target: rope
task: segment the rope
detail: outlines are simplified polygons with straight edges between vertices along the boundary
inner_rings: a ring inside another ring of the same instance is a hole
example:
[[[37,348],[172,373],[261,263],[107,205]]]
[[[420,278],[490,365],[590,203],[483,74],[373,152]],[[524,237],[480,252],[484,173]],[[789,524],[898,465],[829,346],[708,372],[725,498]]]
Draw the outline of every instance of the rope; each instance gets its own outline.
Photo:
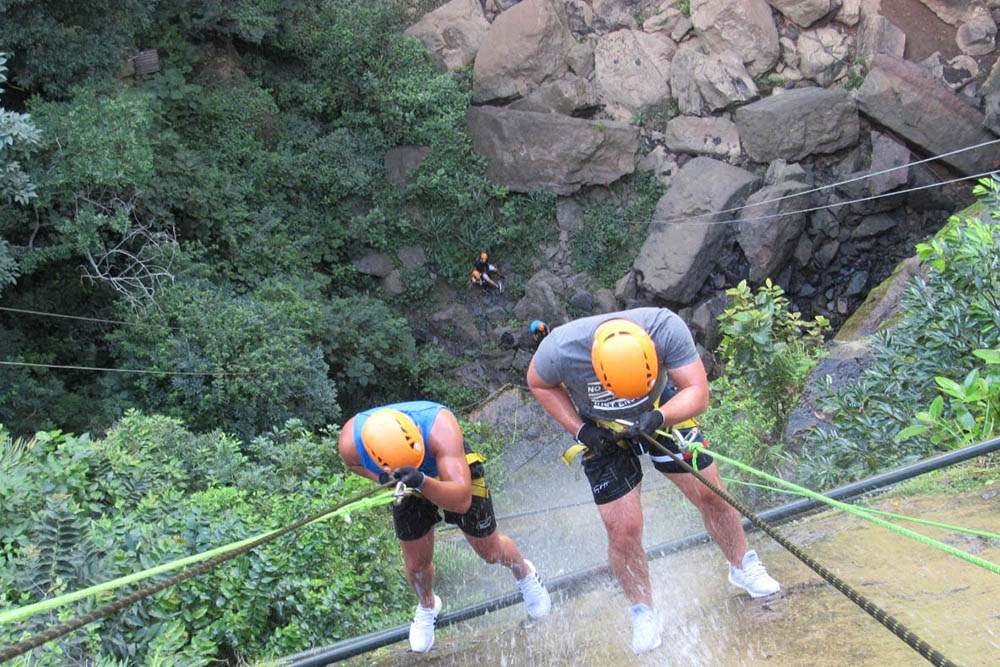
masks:
[[[726,492],[715,485],[694,469],[679,456],[645,433],[641,436],[652,446],[671,457],[682,469],[691,474],[749,519],[754,525],[763,531],[863,610],[882,624],[931,663],[937,666],[957,667],[957,665],[916,635],[900,622],[863,596],[834,574],[780,534],[777,530],[761,519]]]
[[[843,502],[831,499],[809,489],[802,487],[755,469],[743,463],[712,451],[711,455],[719,460],[734,466],[740,469],[791,489],[802,495],[821,501],[831,506],[853,514],[931,547],[938,549],[986,569],[996,574],[1000,574],[1000,565],[991,562],[968,553],[950,545],[870,515],[866,516],[862,514],[864,510]],[[705,450],[699,443],[693,443],[691,447],[693,451]]]
[[[861,512],[886,516],[900,520],[921,524],[950,531],[973,535],[993,540],[1000,540],[1000,534],[981,530],[962,527],[896,513],[889,512],[868,506],[862,507],[851,505]],[[734,478],[721,477],[726,483],[755,487],[779,493],[806,497],[805,494],[790,490],[782,489],[768,485],[750,482]]]
[[[723,220],[705,220],[705,221],[686,219],[680,220],[689,223],[708,225],[724,225],[760,222],[782,217],[807,213],[830,208],[864,202],[942,186],[958,182],[980,178],[993,175],[995,172],[988,171],[973,175],[960,177],[937,183],[928,184],[907,189],[840,202],[835,202],[799,210],[771,214],[759,217]],[[668,224],[679,220],[660,220],[654,219],[649,221],[639,220],[624,221],[630,224]],[[716,216],[723,212],[714,212],[710,214],[698,214]],[[734,210],[742,210],[741,207]]]
[[[0,649],[0,663],[25,653],[46,643],[99,619],[120,611],[149,596],[212,569],[218,565],[250,551],[255,548],[311,523],[321,520],[351,505],[376,494],[397,483],[394,479],[385,484],[376,487],[298,521],[285,527],[254,538],[238,547],[213,557],[199,565],[187,569],[174,576],[141,589],[131,594],[76,618],[35,635],[25,640]]]
[[[141,369],[130,369],[68,365],[49,364],[0,360],[0,365],[13,366],[20,366],[57,369],[98,371],[147,374],[193,376],[252,375],[259,374],[253,371],[215,371],[193,372],[159,370]]]
[[[840,181],[803,191],[722,210],[691,215],[681,215],[654,221],[658,223],[665,224],[742,211],[748,208],[779,202],[788,199],[815,193],[895,171],[915,166],[967,151],[978,149],[998,143],[1000,139],[995,139],[927,158],[874,172],[864,174]],[[888,194],[901,194],[908,191],[904,190]]]
[[[116,320],[69,315],[24,309],[5,307],[0,306],[0,311],[4,311],[31,315],[69,319],[102,323],[117,324],[133,326],[138,323]]]

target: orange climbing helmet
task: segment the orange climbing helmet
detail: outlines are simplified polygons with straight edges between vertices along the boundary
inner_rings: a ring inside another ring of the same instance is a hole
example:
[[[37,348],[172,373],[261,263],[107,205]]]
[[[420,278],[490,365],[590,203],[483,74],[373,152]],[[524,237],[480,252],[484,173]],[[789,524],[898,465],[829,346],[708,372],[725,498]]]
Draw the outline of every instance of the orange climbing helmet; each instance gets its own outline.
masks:
[[[636,399],[644,396],[650,392],[656,382],[659,368],[655,346],[649,335],[640,325],[625,319],[614,319],[603,323],[597,329],[594,335],[591,354],[593,367],[597,376],[604,387],[618,398]]]
[[[474,269],[471,274],[472,278],[477,279],[481,276],[481,272],[479,270],[475,269]]]
[[[481,258],[479,259],[485,262],[488,258],[488,254],[485,252],[481,252],[479,257]]]
[[[402,466],[419,467],[424,458],[425,450],[423,435],[412,418],[400,411],[388,407],[373,412],[364,423],[361,435],[364,448],[374,461],[383,469],[390,472]]]

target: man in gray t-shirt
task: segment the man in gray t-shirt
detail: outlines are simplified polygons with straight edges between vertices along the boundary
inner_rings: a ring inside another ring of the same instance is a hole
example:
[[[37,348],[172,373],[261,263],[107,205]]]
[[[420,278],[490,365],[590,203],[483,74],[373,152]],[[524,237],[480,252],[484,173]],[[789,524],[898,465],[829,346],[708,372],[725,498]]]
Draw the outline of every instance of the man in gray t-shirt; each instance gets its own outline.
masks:
[[[527,372],[527,384],[540,404],[585,448],[583,466],[608,534],[610,564],[632,605],[633,649],[637,654],[657,648],[661,643],[659,614],[653,607],[647,559],[641,543],[643,520],[639,497],[642,471],[639,457],[649,450],[643,432],[690,461],[692,452],[682,452],[672,438],[656,433],[677,429],[688,439],[702,440],[694,419],[708,408],[708,379],[687,325],[669,309],[648,307],[582,318],[554,328],[538,347]],[[701,512],[708,531],[730,562],[729,581],[758,598],[775,593],[781,588],[766,572],[754,551],[748,551],[740,514],[713,491],[689,474],[668,454],[650,452],[654,467],[677,486]],[[720,488],[724,486],[711,457],[702,451],[695,462],[698,470]]]

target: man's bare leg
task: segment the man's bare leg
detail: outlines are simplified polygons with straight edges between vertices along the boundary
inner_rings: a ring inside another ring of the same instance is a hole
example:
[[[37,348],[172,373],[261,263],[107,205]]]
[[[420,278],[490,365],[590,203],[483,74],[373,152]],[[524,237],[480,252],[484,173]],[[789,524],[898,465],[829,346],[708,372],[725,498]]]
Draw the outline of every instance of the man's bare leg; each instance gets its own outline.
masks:
[[[415,540],[400,541],[404,559],[405,576],[416,592],[420,606],[431,610],[435,605],[433,587],[435,568],[433,562],[434,538],[434,530],[432,529],[424,536]]]
[[[597,505],[599,512],[604,522],[608,537],[608,554],[611,567],[619,581],[627,598],[631,604],[644,603],[652,608],[652,600],[647,557],[642,547],[643,517],[640,502],[640,484],[624,496],[608,503]]]
[[[677,485],[690,502],[698,508],[701,513],[706,530],[722,551],[729,562],[736,567],[741,567],[743,557],[747,550],[747,544],[744,530],[739,512],[717,494],[689,473],[664,473],[665,477]],[[718,467],[714,463],[699,472],[709,481],[724,490],[724,485],[719,476]]]

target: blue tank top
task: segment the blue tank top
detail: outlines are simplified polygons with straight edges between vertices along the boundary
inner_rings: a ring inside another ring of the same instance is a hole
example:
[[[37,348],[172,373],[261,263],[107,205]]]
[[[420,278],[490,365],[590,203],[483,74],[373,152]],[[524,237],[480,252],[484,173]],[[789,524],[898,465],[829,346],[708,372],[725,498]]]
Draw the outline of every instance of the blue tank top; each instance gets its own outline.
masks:
[[[377,475],[383,471],[365,450],[362,439],[362,429],[364,424],[371,415],[378,410],[386,408],[397,410],[409,416],[415,422],[421,433],[424,441],[425,451],[424,459],[418,469],[426,475],[432,477],[438,477],[438,469],[436,461],[428,446],[429,434],[438,414],[445,406],[438,403],[427,401],[409,401],[372,408],[358,413],[354,418],[353,438],[356,450],[364,467]]]

